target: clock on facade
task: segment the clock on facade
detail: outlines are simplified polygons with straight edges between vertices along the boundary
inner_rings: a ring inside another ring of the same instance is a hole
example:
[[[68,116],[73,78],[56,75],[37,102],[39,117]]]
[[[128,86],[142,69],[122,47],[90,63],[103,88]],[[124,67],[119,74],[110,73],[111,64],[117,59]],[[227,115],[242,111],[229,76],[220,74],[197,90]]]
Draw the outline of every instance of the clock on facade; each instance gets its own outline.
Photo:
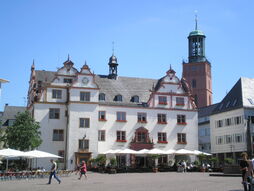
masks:
[[[86,85],[87,83],[88,85],[89,79],[86,77],[85,77],[82,79],[82,83]]]

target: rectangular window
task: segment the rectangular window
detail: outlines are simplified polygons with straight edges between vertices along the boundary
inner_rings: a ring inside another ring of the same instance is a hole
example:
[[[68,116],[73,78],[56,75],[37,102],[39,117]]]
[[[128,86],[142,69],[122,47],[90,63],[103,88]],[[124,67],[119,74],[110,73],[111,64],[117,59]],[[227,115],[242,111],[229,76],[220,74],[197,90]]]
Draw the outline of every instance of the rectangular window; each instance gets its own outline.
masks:
[[[72,83],[72,79],[66,78],[64,78],[64,83]]]
[[[98,114],[99,121],[106,121],[106,111],[99,111]]]
[[[58,152],[58,156],[61,156],[63,158],[59,158],[58,161],[61,163],[65,162],[64,161],[64,150],[59,150]]]
[[[217,145],[219,145],[223,144],[223,136],[218,136],[217,138],[216,136],[216,141]]]
[[[227,118],[226,120],[225,118],[225,126],[230,126],[231,124],[231,118]]]
[[[220,120],[216,121],[217,128],[218,127],[223,127],[223,120]]]
[[[186,125],[186,116],[184,115],[177,115],[177,124]]]
[[[230,135],[225,135],[225,140],[226,144],[232,143],[232,136]]]
[[[82,150],[89,150],[89,140],[87,139],[80,139],[79,142],[79,149]]]
[[[166,114],[157,114],[157,120],[159,121],[156,121],[160,124],[166,124],[167,122]]]
[[[167,143],[167,134],[164,132],[158,132],[158,143]]]
[[[79,126],[79,128],[89,128],[90,126],[90,119],[88,118],[79,118],[79,123],[80,121]]]
[[[241,134],[235,134],[235,142],[237,143],[241,143],[243,140],[243,138]]]
[[[166,105],[167,105],[167,97],[165,96],[160,96],[158,97],[159,99],[159,104]]]
[[[53,132],[53,141],[64,141],[64,130],[60,129],[54,129]]]
[[[117,140],[115,141],[120,142],[126,142],[126,132],[124,131],[119,131],[115,132],[117,133]]]
[[[186,134],[184,133],[177,133],[177,144],[187,144],[186,139]]]
[[[61,99],[62,97],[62,90],[53,89],[52,92],[52,98],[55,99]]]
[[[138,119],[138,122],[142,123],[146,123],[147,121],[146,117],[147,119],[147,114],[145,113],[138,113],[138,117],[137,115]]]
[[[242,117],[240,116],[238,116],[234,118],[235,124],[237,125],[242,123]]]
[[[137,142],[142,143],[146,143],[147,141],[147,133],[145,132],[138,132],[137,135]]]
[[[60,117],[60,109],[58,108],[49,108],[49,119],[59,119]]]
[[[118,112],[116,113],[117,117],[116,115],[117,118],[117,121],[120,122],[126,122],[126,112]]]
[[[105,141],[105,130],[99,130],[98,133],[98,141]]]
[[[184,106],[184,98],[182,97],[176,97],[176,105],[180,106]]]
[[[80,92],[80,101],[90,101],[90,92]]]

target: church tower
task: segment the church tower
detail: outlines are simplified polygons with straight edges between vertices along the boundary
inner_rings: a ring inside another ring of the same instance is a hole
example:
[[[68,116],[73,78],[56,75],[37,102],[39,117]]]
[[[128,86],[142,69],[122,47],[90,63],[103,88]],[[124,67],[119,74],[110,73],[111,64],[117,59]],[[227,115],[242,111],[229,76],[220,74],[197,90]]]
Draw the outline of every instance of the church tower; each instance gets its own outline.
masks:
[[[205,52],[205,39],[206,37],[202,31],[198,30],[197,21],[197,17],[196,15],[195,24],[195,30],[189,33],[188,40],[188,61],[187,63],[183,62],[183,76],[189,84],[191,88],[192,94],[194,96],[195,102],[198,108],[207,106],[212,104],[212,82],[211,67],[211,63],[206,59]]]

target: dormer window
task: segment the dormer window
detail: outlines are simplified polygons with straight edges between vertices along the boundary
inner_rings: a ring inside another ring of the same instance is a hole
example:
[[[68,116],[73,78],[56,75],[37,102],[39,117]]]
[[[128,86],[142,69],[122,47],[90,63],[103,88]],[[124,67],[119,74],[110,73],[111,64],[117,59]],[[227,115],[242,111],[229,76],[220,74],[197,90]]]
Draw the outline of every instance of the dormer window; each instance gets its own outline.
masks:
[[[104,93],[100,93],[99,96],[99,101],[105,101],[105,94]]]
[[[131,102],[138,103],[139,103],[139,96],[132,96],[131,101]]]
[[[114,97],[114,101],[121,102],[122,102],[122,95],[119,94]]]

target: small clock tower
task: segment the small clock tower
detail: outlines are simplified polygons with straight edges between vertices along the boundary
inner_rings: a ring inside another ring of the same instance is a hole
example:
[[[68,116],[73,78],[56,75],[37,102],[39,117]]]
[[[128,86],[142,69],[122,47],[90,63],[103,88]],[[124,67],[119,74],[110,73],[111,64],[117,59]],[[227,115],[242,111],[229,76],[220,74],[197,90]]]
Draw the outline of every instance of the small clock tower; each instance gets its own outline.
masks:
[[[211,67],[211,63],[206,59],[205,52],[205,39],[206,37],[202,31],[198,30],[197,23],[197,18],[196,16],[195,23],[195,30],[189,33],[188,40],[188,62],[183,62],[183,76],[189,84],[190,85],[192,94],[195,100],[195,102],[198,108],[207,106],[212,104],[212,82]]]

